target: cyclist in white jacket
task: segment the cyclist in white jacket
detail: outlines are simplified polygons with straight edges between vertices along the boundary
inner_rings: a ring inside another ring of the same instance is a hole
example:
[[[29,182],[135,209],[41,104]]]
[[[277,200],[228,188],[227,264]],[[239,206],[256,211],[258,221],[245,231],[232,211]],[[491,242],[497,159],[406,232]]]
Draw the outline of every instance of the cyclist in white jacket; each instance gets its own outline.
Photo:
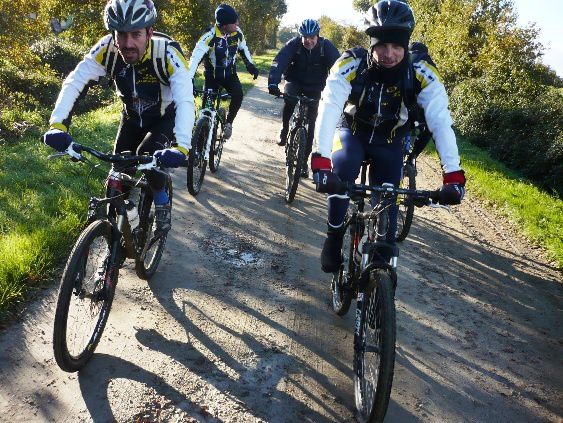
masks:
[[[369,175],[371,184],[391,183],[398,187],[402,169],[402,139],[410,131],[413,111],[418,105],[423,109],[427,124],[435,140],[444,173],[440,199],[441,204],[459,204],[464,194],[465,177],[462,169],[448,105],[448,98],[438,72],[427,53],[412,62],[408,53],[409,40],[415,23],[412,11],[406,3],[395,0],[384,0],[369,8],[366,15],[367,34],[370,38],[371,51],[359,48],[346,51],[333,66],[323,93],[316,125],[315,139],[318,146],[310,161],[318,191],[331,194],[328,201],[328,229],[321,256],[321,266],[324,272],[336,272],[340,268],[344,218],[349,202],[349,197],[340,191],[340,181],[355,182],[364,159],[372,158]],[[390,221],[387,242],[394,243],[397,221],[397,206],[391,208],[389,215]]]

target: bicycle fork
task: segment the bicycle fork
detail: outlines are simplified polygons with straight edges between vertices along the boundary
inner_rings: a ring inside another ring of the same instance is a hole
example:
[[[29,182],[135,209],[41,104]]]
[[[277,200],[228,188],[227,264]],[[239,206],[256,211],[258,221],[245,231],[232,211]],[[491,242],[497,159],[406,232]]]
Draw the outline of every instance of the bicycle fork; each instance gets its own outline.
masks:
[[[206,143],[204,151],[204,158],[207,162],[209,160],[209,156],[215,125],[216,121],[216,117],[217,111],[213,110],[206,110],[200,112],[200,118],[206,118],[209,122],[209,131],[208,131]]]

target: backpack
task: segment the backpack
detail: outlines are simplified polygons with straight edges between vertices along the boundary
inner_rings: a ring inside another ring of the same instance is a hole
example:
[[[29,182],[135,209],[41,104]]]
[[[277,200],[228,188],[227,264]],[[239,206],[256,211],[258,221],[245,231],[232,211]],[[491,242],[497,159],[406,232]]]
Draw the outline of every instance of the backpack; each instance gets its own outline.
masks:
[[[155,31],[151,39],[152,45],[152,52],[151,52],[154,71],[160,82],[164,85],[169,85],[169,76],[166,65],[166,52],[169,44],[174,47],[183,55],[183,52],[178,42],[168,35],[160,32]],[[112,79],[114,79],[114,73],[119,53],[114,43],[110,43],[106,57],[102,64],[105,66],[108,76]]]

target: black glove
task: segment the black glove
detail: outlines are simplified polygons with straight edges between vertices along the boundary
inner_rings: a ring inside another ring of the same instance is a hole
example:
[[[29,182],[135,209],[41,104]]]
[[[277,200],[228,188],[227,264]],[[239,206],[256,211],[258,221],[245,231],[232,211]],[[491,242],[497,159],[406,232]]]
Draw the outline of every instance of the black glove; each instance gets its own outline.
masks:
[[[270,94],[276,96],[276,97],[280,97],[281,96],[281,92],[277,84],[271,84],[269,85],[268,86],[268,90]]]
[[[346,192],[346,187],[339,177],[331,171],[332,164],[330,159],[323,157],[317,153],[313,153],[311,157],[311,169],[313,172],[313,180],[316,185],[316,191],[318,192],[332,194],[342,194]]]
[[[64,152],[69,146],[73,140],[71,136],[66,132],[62,131],[58,129],[51,129],[45,133],[43,139],[45,144],[60,152]]]
[[[248,68],[248,72],[252,75],[254,80],[259,76],[259,70],[252,64],[250,64]]]
[[[456,205],[461,203],[465,193],[465,189],[464,187],[466,180],[463,169],[458,171],[451,172],[443,175],[443,185],[439,192],[439,203],[443,205]]]

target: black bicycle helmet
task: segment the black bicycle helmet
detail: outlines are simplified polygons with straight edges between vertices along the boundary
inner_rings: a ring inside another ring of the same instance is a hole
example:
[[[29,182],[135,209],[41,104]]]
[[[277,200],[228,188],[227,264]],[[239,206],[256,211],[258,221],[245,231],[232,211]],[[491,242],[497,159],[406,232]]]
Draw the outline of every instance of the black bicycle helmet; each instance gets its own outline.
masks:
[[[320,29],[320,25],[318,21],[314,19],[305,19],[301,24],[299,28],[299,34],[304,37],[308,37],[312,36],[319,35]]]
[[[156,9],[152,0],[109,0],[104,10],[104,22],[106,29],[111,31],[126,32],[130,32],[136,30],[153,26],[157,18],[157,14]]]
[[[392,42],[402,45],[407,49],[410,36],[414,30],[415,22],[414,15],[409,5],[404,2],[396,0],[382,0],[369,8],[365,15],[365,32],[370,38],[371,46],[381,43]]]

